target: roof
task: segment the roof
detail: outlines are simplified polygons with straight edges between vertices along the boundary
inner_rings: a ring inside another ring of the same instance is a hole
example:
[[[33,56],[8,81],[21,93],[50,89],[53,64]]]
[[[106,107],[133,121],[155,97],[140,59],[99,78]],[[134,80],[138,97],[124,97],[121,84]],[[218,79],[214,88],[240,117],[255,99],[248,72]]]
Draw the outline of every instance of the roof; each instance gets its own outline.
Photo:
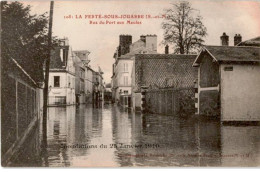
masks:
[[[258,37],[250,39],[251,40],[247,40],[239,43],[237,46],[256,46],[260,47],[260,36],[258,36]]]
[[[134,46],[134,45],[138,44],[142,43],[141,44],[145,45],[144,41],[143,41],[140,39],[130,45],[130,46]]]
[[[74,57],[73,59],[74,65],[78,66],[82,68],[84,67],[84,65],[82,61],[78,56],[74,54],[73,58]]]
[[[57,46],[59,47],[55,47],[53,51],[52,49],[51,55],[50,62],[50,69],[64,69],[66,67],[68,58],[68,52],[69,46]],[[64,55],[65,59],[63,60],[61,60],[60,53],[60,49],[64,49],[63,53],[65,53]]]
[[[205,46],[195,60],[193,66],[196,64],[200,63],[200,60],[202,56],[201,54],[204,52],[208,52],[216,61],[221,62],[260,62],[260,49],[259,47],[243,46]]]
[[[183,58],[181,59],[185,58],[189,58],[193,59],[192,58],[194,59],[198,56],[194,54],[195,55],[189,54],[138,54],[137,53],[136,58],[159,58],[157,59],[162,58]]]
[[[134,50],[124,55],[122,55],[119,57],[117,58],[120,59],[130,59],[137,54],[139,54],[143,52],[141,51],[145,51],[149,52],[150,50],[144,47],[140,47],[140,48]],[[156,52],[152,53],[155,54],[159,54]]]
[[[88,55],[91,53],[87,50],[79,50],[77,51],[73,51],[74,54],[79,57],[81,61],[84,61],[84,63],[88,63],[91,61],[88,59]]]
[[[142,43],[143,45],[137,48],[136,48],[128,53],[120,56],[120,57],[117,58],[120,59],[131,59],[135,54],[139,54],[143,52],[144,51],[150,52],[154,51],[145,47],[145,43],[140,39],[130,45],[131,46],[133,47],[134,46],[137,44]],[[149,36],[157,36],[155,35],[146,35]],[[157,52],[154,53],[157,54]]]
[[[24,67],[21,67],[21,66],[15,59],[11,58],[12,62],[14,62],[15,65],[28,77],[28,80],[29,78],[31,82],[37,86],[38,86],[38,85],[34,79],[22,68]]]

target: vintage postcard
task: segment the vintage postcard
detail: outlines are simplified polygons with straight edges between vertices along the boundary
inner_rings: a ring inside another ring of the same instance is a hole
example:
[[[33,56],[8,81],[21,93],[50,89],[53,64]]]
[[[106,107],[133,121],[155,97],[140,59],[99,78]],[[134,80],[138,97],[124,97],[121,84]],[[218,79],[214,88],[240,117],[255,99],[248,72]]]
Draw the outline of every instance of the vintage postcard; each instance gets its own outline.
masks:
[[[260,161],[260,1],[256,0],[139,0],[88,0],[84,1],[1,1],[1,167],[260,167]]]

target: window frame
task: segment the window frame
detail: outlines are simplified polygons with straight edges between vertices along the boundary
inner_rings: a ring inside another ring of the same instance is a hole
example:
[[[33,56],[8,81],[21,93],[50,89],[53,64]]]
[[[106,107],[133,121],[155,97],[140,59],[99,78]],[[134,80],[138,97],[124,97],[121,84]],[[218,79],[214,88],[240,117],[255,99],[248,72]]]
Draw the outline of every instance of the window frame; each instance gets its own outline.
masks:
[[[54,76],[54,80],[52,81],[54,81],[53,86],[57,88],[60,87],[61,83],[60,85],[60,76]],[[55,78],[58,78],[58,86],[55,84],[57,83]]]

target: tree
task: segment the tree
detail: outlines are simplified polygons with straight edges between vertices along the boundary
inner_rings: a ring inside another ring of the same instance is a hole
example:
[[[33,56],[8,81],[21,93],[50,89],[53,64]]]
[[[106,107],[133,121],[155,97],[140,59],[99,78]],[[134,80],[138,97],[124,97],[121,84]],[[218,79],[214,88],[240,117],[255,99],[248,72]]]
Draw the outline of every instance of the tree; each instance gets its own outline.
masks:
[[[47,43],[47,29],[48,19],[45,14],[39,15],[30,15],[30,6],[25,6],[19,2],[11,2],[1,1],[1,44],[2,56],[3,60],[12,58],[16,60],[32,78],[36,81],[43,81],[43,64],[46,57],[48,48]]]
[[[204,42],[203,38],[207,35],[206,31],[206,27],[203,25],[202,21],[202,17],[198,14],[195,13],[199,11],[192,8],[190,3],[186,1],[180,1],[182,2],[172,3],[172,8],[167,9],[163,10],[165,11],[165,18],[162,24],[162,28],[164,29],[164,39],[163,44],[173,44],[174,48],[174,53],[179,54],[188,54],[196,52],[203,44]]]

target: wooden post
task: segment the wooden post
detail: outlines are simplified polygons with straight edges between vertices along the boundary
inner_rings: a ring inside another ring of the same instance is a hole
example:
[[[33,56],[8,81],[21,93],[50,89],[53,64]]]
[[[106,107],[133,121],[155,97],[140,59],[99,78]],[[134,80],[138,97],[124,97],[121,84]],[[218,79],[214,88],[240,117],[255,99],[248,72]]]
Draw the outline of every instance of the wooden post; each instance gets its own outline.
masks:
[[[168,100],[167,102],[168,96],[168,90],[164,93],[166,93],[165,96],[165,114],[169,113],[168,112]]]
[[[51,52],[52,44],[52,29],[53,15],[53,11],[54,1],[51,1],[50,4],[50,13],[48,37],[48,47],[49,47],[46,61],[45,70],[45,80],[43,100],[43,115],[42,132],[43,137],[42,142],[42,154],[45,155],[46,155],[47,149],[47,110],[48,96],[48,92],[49,74],[49,69]]]
[[[15,80],[16,92],[16,137],[18,140],[19,134],[19,132],[18,134],[19,130],[18,132],[19,126],[18,120],[19,122],[18,116],[19,118],[18,109],[18,82],[19,81]]]
[[[47,126],[47,110],[48,96],[48,92],[49,74],[49,70],[50,60],[52,44],[52,31],[53,15],[53,11],[54,1],[51,1],[50,4],[50,16],[49,23],[48,40],[48,52],[46,61],[45,70],[45,78],[44,93],[43,97],[44,101],[43,108],[43,128],[46,128]]]
[[[148,87],[145,86],[141,86],[141,112],[144,113],[145,112],[147,107],[145,106],[147,106],[145,98],[146,91]]]
[[[171,100],[172,98],[171,107],[172,111],[170,112],[174,115],[175,115],[174,112],[174,92],[175,91],[171,90]]]

